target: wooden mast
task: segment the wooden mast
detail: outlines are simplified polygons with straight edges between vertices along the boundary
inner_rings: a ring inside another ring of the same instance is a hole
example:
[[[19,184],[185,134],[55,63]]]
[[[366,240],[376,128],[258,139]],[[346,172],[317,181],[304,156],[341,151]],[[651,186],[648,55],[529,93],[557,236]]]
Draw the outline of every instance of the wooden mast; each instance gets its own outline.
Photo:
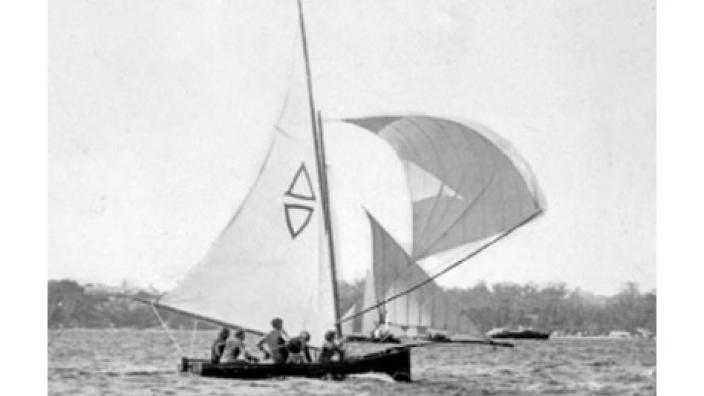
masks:
[[[314,100],[309,58],[302,5],[301,0],[297,0],[300,27],[307,82],[310,112],[316,157],[319,184],[321,192],[322,206],[325,231],[327,237],[334,305],[335,325],[336,331],[339,337],[343,335],[340,320],[339,296],[336,271],[334,242],[330,210],[325,157],[325,151],[322,133],[322,124],[319,113],[317,113]]]

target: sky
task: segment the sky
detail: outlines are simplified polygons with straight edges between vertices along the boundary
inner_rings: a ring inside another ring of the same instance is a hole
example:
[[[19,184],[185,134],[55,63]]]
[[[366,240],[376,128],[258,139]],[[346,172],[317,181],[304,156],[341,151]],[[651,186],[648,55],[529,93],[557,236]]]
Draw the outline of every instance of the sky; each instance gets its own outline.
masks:
[[[636,281],[647,291],[655,286],[655,3],[641,0],[600,0],[384,1],[304,0],[316,103],[327,118],[399,113],[421,113],[469,120],[486,126],[512,143],[532,167],[548,203],[546,214],[439,280],[445,286],[467,286],[478,282],[558,282],[603,294],[616,293],[625,281]],[[295,1],[254,1],[56,0],[49,3],[49,234],[48,277],[114,284],[124,281],[167,288],[198,261],[239,205],[265,153],[271,121],[281,105],[297,27]],[[398,180],[392,152],[381,141],[342,131],[328,150],[335,159],[339,189],[386,202],[378,191]],[[342,271],[345,279],[360,276],[359,269]],[[376,170],[387,169],[384,180]]]

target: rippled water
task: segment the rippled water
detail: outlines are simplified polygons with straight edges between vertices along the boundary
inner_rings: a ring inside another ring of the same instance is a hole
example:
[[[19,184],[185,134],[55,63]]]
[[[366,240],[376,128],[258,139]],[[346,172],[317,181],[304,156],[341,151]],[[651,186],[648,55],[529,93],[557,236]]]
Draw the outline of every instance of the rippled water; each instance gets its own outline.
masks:
[[[477,395],[544,394],[645,395],[655,394],[656,368],[655,340],[638,340],[581,339],[519,342],[514,349],[462,345],[419,348],[412,351],[412,366],[413,384],[396,383],[384,376],[372,374],[352,377],[344,381],[300,379],[246,381],[202,378],[177,374],[176,368],[180,355],[165,333],[157,330],[51,330],[49,334],[49,354],[48,375],[49,395],[169,395],[184,394],[223,395],[238,394],[267,395],[334,394],[338,395],[447,394]],[[191,356],[206,356],[214,332],[197,332]],[[182,347],[188,352],[193,332],[174,332]]]

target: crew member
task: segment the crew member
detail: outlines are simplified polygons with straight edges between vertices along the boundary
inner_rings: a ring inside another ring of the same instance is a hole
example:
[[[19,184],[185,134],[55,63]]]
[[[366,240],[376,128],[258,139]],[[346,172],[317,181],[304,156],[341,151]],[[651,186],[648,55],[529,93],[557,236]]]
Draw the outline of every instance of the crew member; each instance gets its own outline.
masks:
[[[283,328],[283,320],[277,317],[271,320],[272,330],[258,341],[257,346],[264,354],[265,359],[271,358],[276,363],[286,363],[288,353],[286,346],[288,336],[286,332]]]
[[[211,363],[218,363],[222,355],[228,338],[230,334],[230,330],[224,326],[220,331],[217,338],[213,343],[211,349]]]

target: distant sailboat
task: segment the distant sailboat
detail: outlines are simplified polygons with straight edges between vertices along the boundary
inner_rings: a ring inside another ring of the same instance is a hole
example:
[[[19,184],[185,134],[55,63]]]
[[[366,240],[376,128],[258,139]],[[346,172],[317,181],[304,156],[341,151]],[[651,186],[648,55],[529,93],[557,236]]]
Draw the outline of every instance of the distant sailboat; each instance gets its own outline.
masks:
[[[406,253],[370,214],[373,243],[373,265],[368,293],[358,312],[342,319],[339,309],[334,243],[321,116],[316,110],[312,89],[302,8],[298,0],[301,43],[295,53],[289,89],[278,120],[272,127],[272,139],[263,164],[243,203],[214,242],[203,259],[189,271],[176,287],[149,304],[225,326],[262,334],[273,317],[284,316],[287,328],[309,330],[313,343],[322,341],[325,330],[333,328],[342,336],[343,324],[381,308],[395,324],[475,335],[476,327],[451,304],[433,278],[459,264],[451,263],[430,277],[421,266],[421,260],[471,242],[485,242],[487,246],[529,221],[542,211],[536,185],[521,166],[499,149],[500,145],[460,124],[431,117],[382,117],[345,120],[377,134],[391,144],[405,163],[413,206],[414,238],[412,252]],[[233,378],[265,378],[284,375],[316,377],[380,371],[402,381],[411,380],[410,351],[414,345],[403,345],[372,354],[347,358],[340,362],[293,365],[239,362],[214,364],[202,359],[182,357],[181,370],[198,375]]]

